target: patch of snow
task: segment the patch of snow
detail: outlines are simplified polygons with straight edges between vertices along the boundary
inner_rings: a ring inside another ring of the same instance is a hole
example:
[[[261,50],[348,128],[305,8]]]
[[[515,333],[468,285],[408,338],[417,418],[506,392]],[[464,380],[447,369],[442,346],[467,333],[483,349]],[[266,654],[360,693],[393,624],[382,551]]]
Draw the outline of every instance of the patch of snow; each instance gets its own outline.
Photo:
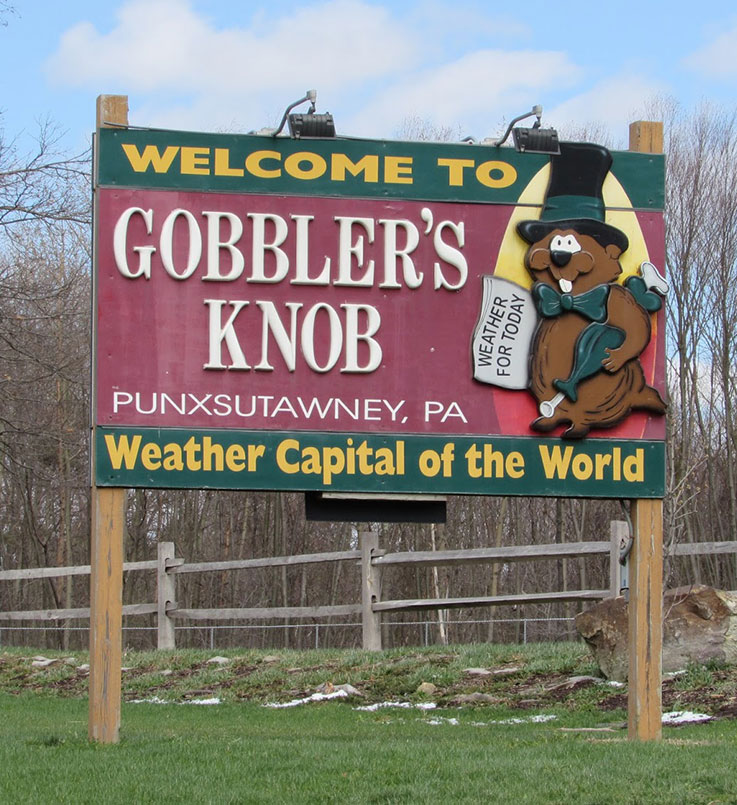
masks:
[[[615,680],[609,680],[604,683],[611,687],[617,688],[621,688],[625,687],[625,683]]]
[[[359,711],[374,712],[380,709],[387,708],[396,708],[411,709],[412,704],[408,702],[382,702],[369,705],[359,706],[352,709]]]
[[[156,696],[144,699],[137,699],[131,700],[127,703],[136,704],[140,704],[145,703],[166,705],[167,704],[190,705],[216,705],[221,704],[221,700],[217,697],[213,697],[206,699],[195,699],[179,702],[175,702],[168,700],[161,699],[160,697]]]
[[[557,719],[557,715],[547,714],[542,714],[523,718],[513,718],[501,720],[495,720],[483,722],[479,721],[466,722],[467,726],[482,727],[486,727],[494,725],[518,725],[528,723],[542,723]],[[401,707],[406,709],[414,706],[407,702],[393,703],[385,703],[353,708],[355,710],[374,711],[382,707]],[[447,724],[455,726],[460,725],[458,718],[438,716],[432,718],[423,720],[423,724],[436,725]],[[390,720],[384,723],[394,722],[396,720]],[[405,719],[399,719],[399,721],[405,721]]]
[[[311,695],[311,696],[282,703],[267,703],[262,706],[277,709],[293,707],[308,703],[339,698],[347,698],[349,694],[343,690],[334,690],[333,692],[327,693],[322,693],[318,692]]]
[[[231,661],[227,658],[222,656],[215,656],[206,661],[206,664],[211,664],[224,665],[229,663]]]
[[[688,711],[673,711],[662,714],[662,724],[672,724],[698,723],[713,720],[712,716],[705,714],[701,714]]]
[[[416,704],[412,704],[411,702],[382,702],[369,705],[354,707],[353,710],[360,711],[374,712],[380,709],[387,708],[415,709],[424,710],[431,710],[437,707],[436,703],[432,702],[428,702]]]
[[[517,725],[527,723],[543,723],[554,720],[558,717],[553,714],[539,714],[524,718],[515,717],[501,720],[494,720],[487,722],[474,722],[473,726],[506,725]]]

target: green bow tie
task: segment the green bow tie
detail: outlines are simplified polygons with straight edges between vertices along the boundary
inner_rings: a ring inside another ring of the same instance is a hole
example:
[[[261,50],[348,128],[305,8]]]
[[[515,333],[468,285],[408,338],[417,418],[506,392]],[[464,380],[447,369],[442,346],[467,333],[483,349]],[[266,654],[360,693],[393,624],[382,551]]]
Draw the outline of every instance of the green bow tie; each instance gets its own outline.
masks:
[[[548,318],[558,316],[567,311],[574,311],[579,313],[592,321],[603,322],[607,319],[607,303],[609,291],[609,285],[600,285],[582,294],[574,295],[567,293],[560,294],[552,287],[544,283],[537,283],[533,286],[532,294],[536,307],[541,316]]]

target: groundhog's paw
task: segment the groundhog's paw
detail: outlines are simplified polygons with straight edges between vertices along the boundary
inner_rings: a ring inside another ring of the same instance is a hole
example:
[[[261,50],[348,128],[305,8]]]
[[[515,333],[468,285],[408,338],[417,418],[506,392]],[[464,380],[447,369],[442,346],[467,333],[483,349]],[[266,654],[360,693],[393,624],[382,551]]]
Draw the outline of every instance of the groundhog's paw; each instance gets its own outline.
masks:
[[[607,348],[605,351],[608,357],[602,361],[602,367],[608,372],[613,373],[619,370],[626,363],[627,357],[623,355],[620,349],[613,349]]]

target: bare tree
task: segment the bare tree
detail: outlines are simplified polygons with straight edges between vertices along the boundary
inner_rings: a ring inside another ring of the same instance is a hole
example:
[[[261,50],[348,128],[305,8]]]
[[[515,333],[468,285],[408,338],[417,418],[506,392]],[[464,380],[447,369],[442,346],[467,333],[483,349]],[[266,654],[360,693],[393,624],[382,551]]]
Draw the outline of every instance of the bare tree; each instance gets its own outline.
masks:
[[[6,229],[10,226],[38,219],[89,223],[90,217],[89,197],[83,190],[89,184],[90,162],[89,150],[69,158],[61,149],[62,131],[47,121],[40,124],[32,148],[23,150],[17,138],[8,139],[0,128],[0,228]]]

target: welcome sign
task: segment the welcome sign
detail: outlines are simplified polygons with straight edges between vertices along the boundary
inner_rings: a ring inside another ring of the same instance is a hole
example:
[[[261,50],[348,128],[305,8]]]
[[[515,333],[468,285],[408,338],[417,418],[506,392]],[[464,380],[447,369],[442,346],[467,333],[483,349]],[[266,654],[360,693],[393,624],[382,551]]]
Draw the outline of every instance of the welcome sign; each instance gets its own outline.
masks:
[[[351,140],[316,140],[101,128],[96,142],[94,363],[95,481],[100,486],[558,495],[659,498],[664,491],[664,357],[663,290],[643,266],[663,267],[663,157],[617,152],[597,191],[566,192],[566,214],[554,212],[555,190],[565,169],[544,157],[484,146]],[[631,391],[614,406],[602,403],[612,380]],[[594,313],[583,302],[586,284],[605,287]],[[589,198],[601,199],[600,211],[582,210]],[[641,386],[654,392],[648,398],[632,390]]]

